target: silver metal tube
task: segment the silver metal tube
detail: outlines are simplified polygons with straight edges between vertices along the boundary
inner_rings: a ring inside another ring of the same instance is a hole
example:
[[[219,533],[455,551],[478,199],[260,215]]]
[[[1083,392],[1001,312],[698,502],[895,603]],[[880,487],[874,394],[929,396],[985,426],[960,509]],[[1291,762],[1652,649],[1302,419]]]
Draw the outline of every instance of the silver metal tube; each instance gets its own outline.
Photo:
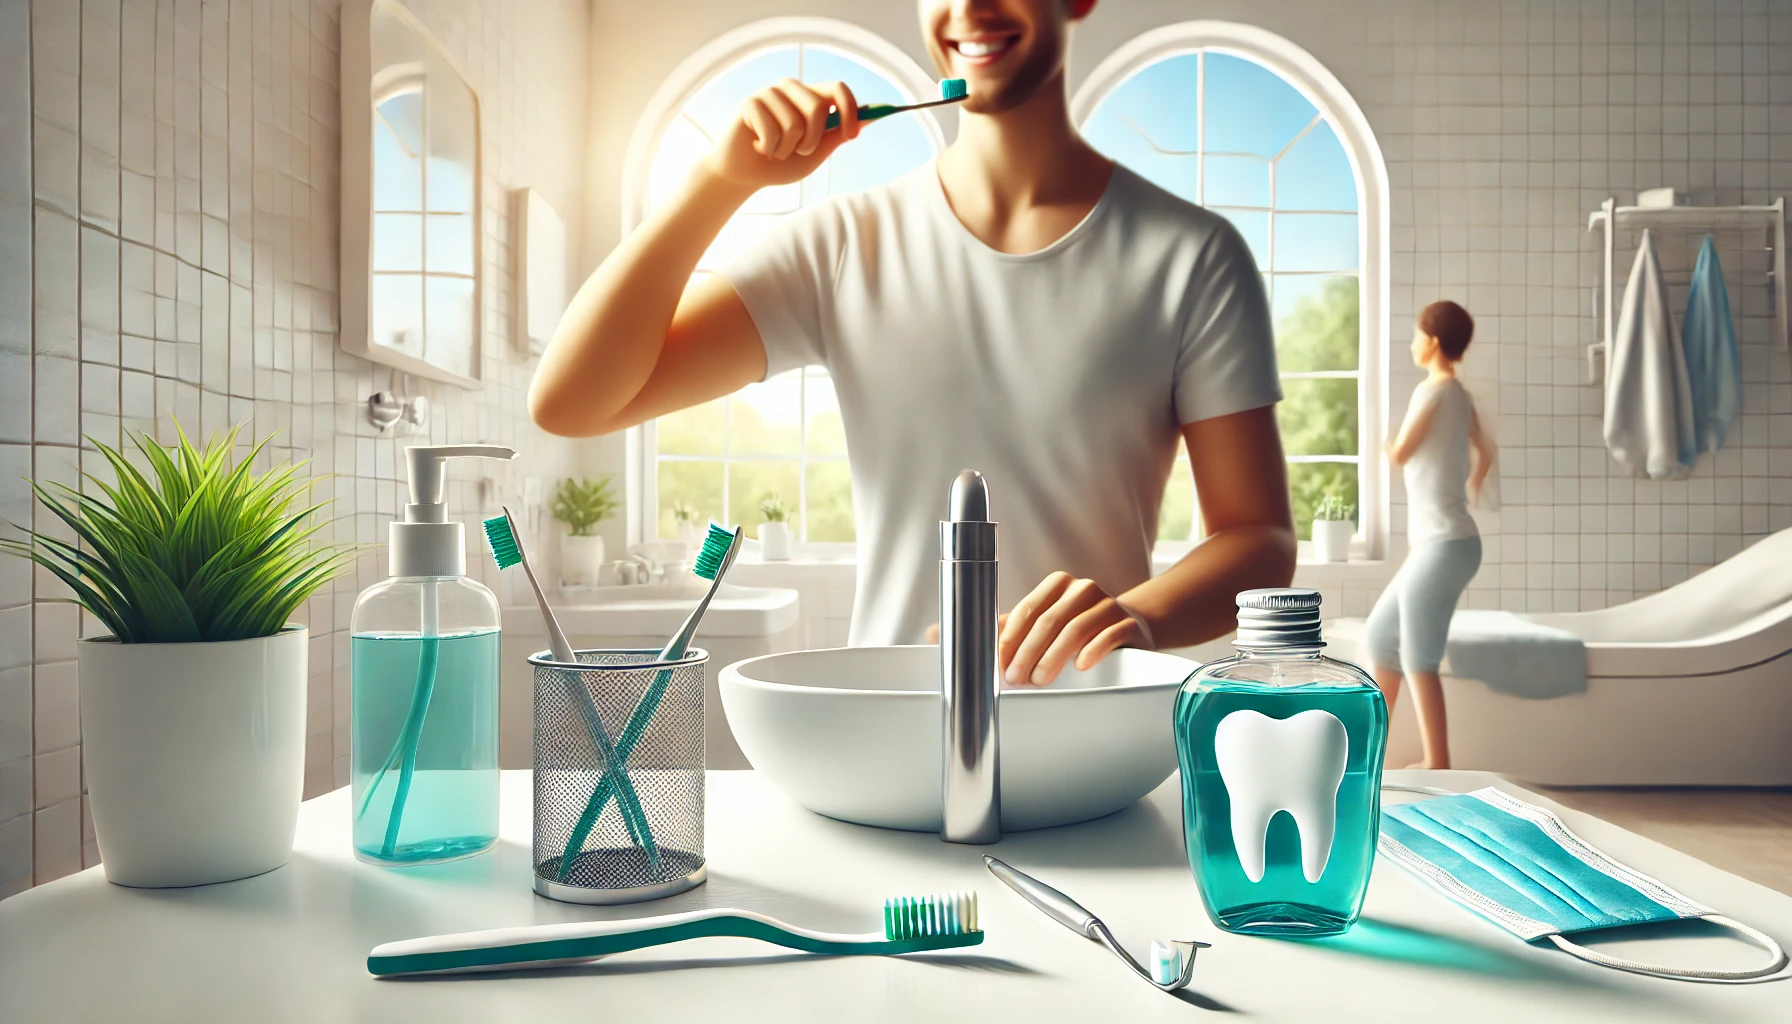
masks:
[[[940,643],[942,710],[942,842],[989,844],[1001,839],[998,731],[997,616],[997,567],[996,524],[990,521],[987,485],[980,474],[966,469],[955,479],[950,496],[950,521],[941,521],[940,602]]]

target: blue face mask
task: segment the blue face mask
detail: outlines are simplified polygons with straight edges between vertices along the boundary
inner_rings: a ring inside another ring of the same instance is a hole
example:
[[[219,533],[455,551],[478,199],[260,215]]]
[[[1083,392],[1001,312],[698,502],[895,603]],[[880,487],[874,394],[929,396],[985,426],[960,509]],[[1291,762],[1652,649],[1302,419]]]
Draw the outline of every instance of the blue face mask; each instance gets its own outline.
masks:
[[[1379,854],[1403,866],[1453,900],[1529,942],[1545,938],[1571,954],[1597,964],[1654,976],[1708,980],[1731,980],[1764,977],[1787,965],[1788,956],[1773,939],[1754,929],[1722,917],[1656,881],[1614,861],[1582,840],[1554,815],[1493,788],[1382,808]],[[1776,958],[1768,967],[1740,972],[1671,969],[1607,956],[1570,942],[1564,936],[1611,927],[1700,917],[1735,929],[1769,950]]]

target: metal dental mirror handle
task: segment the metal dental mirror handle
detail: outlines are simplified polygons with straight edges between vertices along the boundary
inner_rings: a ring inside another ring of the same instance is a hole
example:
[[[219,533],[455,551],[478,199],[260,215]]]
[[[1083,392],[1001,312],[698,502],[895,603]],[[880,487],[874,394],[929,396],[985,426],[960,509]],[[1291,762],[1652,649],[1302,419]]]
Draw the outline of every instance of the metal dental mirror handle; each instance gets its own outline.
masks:
[[[1132,957],[1117,941],[1105,923],[1065,894],[991,856],[985,855],[983,859],[991,873],[1048,916],[1079,935],[1102,944],[1142,979],[1165,993],[1185,988],[1191,980],[1197,951],[1211,944],[1190,940],[1172,940],[1170,944],[1175,951],[1178,968],[1176,979],[1162,982]]]

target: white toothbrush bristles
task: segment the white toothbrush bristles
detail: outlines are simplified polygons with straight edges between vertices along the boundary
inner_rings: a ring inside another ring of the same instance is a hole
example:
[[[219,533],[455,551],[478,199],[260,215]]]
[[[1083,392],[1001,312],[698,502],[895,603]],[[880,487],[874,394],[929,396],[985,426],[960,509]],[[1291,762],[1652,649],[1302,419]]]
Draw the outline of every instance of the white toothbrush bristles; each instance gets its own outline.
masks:
[[[1150,948],[1150,962],[1154,980],[1161,985],[1170,985],[1176,983],[1180,978],[1182,967],[1178,951],[1173,945],[1154,939]]]
[[[885,936],[889,940],[911,939],[937,936],[969,934],[978,931],[977,896],[975,891],[966,890],[918,897],[895,897],[886,900],[884,906]]]

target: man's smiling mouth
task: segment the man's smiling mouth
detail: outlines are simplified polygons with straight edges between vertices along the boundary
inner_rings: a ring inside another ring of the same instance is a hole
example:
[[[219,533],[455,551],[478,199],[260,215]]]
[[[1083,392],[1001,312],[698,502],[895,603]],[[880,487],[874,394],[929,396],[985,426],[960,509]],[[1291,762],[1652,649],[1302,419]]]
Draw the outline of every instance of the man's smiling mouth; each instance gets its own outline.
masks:
[[[1018,40],[1018,35],[1004,35],[972,39],[948,40],[948,47],[961,56],[972,59],[981,59],[997,56],[1012,47]]]

